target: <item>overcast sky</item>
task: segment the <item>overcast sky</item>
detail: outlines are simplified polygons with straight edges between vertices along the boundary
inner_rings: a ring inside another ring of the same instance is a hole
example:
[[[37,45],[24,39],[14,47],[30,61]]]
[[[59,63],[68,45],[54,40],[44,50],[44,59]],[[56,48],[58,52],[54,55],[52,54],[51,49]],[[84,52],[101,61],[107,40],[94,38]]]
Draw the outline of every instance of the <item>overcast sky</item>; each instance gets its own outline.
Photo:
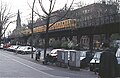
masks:
[[[21,14],[20,13],[21,19],[22,23],[21,21],[22,25],[23,23],[27,23],[27,20],[30,19],[31,10],[28,4],[32,5],[33,0],[2,0],[2,1],[7,3],[9,6],[10,8],[11,6],[11,12],[13,13],[17,13],[18,12],[18,8],[19,10]],[[57,4],[56,2],[55,10],[62,8],[65,4],[67,1],[69,3],[73,0],[56,0]],[[87,4],[90,4],[95,2],[97,0],[81,0],[83,2]],[[9,30],[13,31],[11,30],[15,29],[16,25],[16,22],[15,24],[11,24],[8,29]],[[47,3],[48,0],[43,0],[44,4],[44,6],[46,9],[48,4]],[[80,2],[80,0],[76,0],[73,2],[75,3]],[[38,1],[39,0],[36,0],[36,8],[38,5],[38,3],[37,5]],[[38,7],[39,9],[40,12],[40,7]],[[44,14],[42,12],[39,13]],[[15,20],[17,18],[16,16]]]

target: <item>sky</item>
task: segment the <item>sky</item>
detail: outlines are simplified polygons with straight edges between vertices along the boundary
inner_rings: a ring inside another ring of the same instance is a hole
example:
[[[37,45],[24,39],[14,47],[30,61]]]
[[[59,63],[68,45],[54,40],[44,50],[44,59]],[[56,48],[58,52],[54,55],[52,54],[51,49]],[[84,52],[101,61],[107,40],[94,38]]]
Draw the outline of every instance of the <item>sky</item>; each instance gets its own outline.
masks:
[[[31,19],[31,10],[30,6],[32,6],[32,2],[35,0],[1,0],[9,5],[7,6],[11,8],[11,12],[15,14],[17,14],[19,8],[21,19],[21,23],[23,24],[27,24],[27,21]],[[66,2],[70,3],[68,5],[70,4],[72,0],[56,0],[57,4],[56,2],[55,9],[53,10],[58,10],[64,6]],[[7,36],[8,34],[7,35],[8,31],[13,31],[15,29],[16,25],[16,23],[12,24],[11,23],[7,30],[6,33]],[[90,4],[95,2],[97,0],[81,0],[83,2],[87,4]],[[38,4],[38,0],[36,0],[35,7],[36,8],[38,9],[40,14],[43,15],[43,14]],[[48,6],[48,0],[43,0],[43,5],[47,10]],[[74,3],[80,2],[80,0],[75,0],[74,1]],[[13,19],[16,20],[17,16]],[[72,6],[75,7],[75,5]]]

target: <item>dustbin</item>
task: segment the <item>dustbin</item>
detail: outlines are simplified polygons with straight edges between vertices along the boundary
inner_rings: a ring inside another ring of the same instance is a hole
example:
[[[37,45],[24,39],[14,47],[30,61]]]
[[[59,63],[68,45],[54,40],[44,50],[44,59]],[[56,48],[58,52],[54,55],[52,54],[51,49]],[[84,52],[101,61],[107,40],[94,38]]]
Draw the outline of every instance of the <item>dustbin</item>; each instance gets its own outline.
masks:
[[[57,54],[57,58],[58,66],[64,67],[68,67],[68,51],[62,50],[63,51],[58,51]]]
[[[80,70],[80,52],[75,50],[76,51],[70,51],[70,55],[69,66],[70,69],[75,69]]]

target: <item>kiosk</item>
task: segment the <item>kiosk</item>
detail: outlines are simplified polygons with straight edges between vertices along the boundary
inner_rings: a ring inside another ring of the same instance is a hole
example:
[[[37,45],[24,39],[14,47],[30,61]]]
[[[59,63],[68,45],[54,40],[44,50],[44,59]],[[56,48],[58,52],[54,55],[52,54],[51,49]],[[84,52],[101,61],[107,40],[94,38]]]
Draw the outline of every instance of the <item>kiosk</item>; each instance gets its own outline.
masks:
[[[70,69],[76,69],[80,70],[80,52],[78,51],[70,51],[70,55],[69,66]]]
[[[58,51],[57,54],[57,63],[58,61],[57,65],[61,67],[68,67],[68,51],[62,50],[64,51]]]

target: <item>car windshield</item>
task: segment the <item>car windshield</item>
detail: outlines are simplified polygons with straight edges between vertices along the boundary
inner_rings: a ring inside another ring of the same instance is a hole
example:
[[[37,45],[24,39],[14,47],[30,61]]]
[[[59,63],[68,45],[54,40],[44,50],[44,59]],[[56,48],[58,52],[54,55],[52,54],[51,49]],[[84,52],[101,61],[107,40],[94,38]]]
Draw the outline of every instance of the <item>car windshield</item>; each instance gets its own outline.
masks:
[[[25,49],[25,46],[21,46],[17,49]]]
[[[80,55],[82,57],[86,57],[86,52],[81,52]]]
[[[101,52],[97,52],[97,54],[96,52],[93,58],[96,59],[100,59]]]
[[[56,50],[52,50],[51,53],[54,53],[58,50],[54,49]]]
[[[58,50],[62,50],[60,49],[54,49],[50,52],[52,53],[56,53]]]
[[[26,48],[29,49],[31,49],[31,47]]]

